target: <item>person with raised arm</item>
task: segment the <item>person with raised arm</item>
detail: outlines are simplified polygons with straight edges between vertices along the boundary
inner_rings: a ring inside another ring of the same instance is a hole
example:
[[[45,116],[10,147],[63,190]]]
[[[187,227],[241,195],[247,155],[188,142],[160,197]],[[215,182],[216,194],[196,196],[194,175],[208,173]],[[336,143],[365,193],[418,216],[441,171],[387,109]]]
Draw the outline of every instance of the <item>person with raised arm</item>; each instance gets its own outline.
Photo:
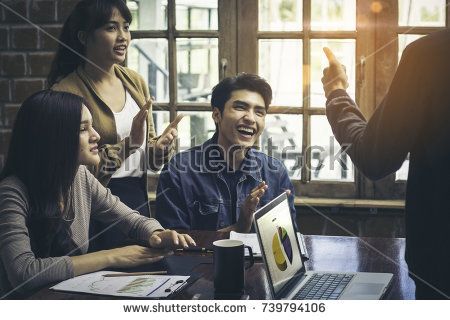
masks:
[[[88,167],[96,177],[127,205],[148,217],[152,216],[148,200],[147,179],[147,169],[157,171],[168,161],[175,149],[174,142],[177,136],[177,124],[182,118],[181,114],[158,137],[155,132],[152,114],[152,101],[147,84],[137,72],[123,66],[131,39],[129,28],[133,17],[124,0],[83,0],[77,3],[64,24],[59,40],[59,46],[48,76],[48,83],[52,90],[69,92],[82,96],[88,103],[93,120],[93,125],[100,135],[99,148],[100,162],[96,167]],[[120,245],[126,241],[117,230],[98,223],[92,229],[92,235],[98,235],[96,243],[99,248],[108,248]]]
[[[356,167],[368,178],[376,180],[396,172],[401,166],[409,153],[409,169],[407,185],[405,214],[406,230],[406,249],[405,256],[411,276],[416,285],[416,299],[450,299],[450,235],[450,203],[448,199],[450,192],[450,127],[447,122],[450,117],[450,31],[446,29],[429,35],[411,43],[404,51],[397,70],[387,93],[368,121],[345,90],[349,86],[345,70],[329,48],[323,48],[329,62],[329,67],[325,69],[322,80],[326,98],[326,113],[334,134],[339,143],[351,145],[347,151]]]

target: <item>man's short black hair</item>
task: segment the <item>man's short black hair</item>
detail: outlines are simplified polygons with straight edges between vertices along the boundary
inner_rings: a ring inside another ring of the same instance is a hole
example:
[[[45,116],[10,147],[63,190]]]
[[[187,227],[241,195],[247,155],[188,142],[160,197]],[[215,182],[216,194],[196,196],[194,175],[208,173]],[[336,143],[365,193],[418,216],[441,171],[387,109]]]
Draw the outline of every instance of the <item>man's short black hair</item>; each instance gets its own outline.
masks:
[[[247,90],[253,92],[259,93],[262,97],[264,101],[266,110],[267,110],[272,100],[272,90],[270,86],[267,81],[259,76],[254,74],[241,73],[235,76],[224,78],[213,88],[211,100],[211,106],[219,109],[222,114],[225,104],[230,98],[233,91],[240,90]]]

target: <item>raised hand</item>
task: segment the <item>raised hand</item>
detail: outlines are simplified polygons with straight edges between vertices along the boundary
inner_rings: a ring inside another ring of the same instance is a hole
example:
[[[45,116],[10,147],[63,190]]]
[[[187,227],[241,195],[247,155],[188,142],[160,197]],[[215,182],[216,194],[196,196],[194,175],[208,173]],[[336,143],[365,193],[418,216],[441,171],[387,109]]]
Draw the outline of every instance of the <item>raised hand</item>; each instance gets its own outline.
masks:
[[[323,84],[324,91],[327,98],[331,92],[337,89],[344,89],[344,90],[348,88],[348,79],[345,71],[345,67],[338,61],[332,51],[328,48],[324,46],[323,50],[327,58],[329,63],[329,67],[325,68],[323,71],[323,76],[321,80]]]
[[[168,125],[168,126],[164,131],[157,141],[155,147],[159,152],[163,152],[170,149],[176,138],[178,134],[177,130],[177,126],[179,122],[183,119],[184,115],[182,114],[178,114],[174,121]]]
[[[146,127],[146,121],[148,113],[153,101],[149,100],[145,105],[136,115],[133,119],[131,128],[130,133],[130,142],[133,147],[137,148],[141,146],[145,141]]]
[[[239,232],[248,232],[250,231],[253,218],[253,213],[255,212],[256,208],[259,203],[260,199],[268,188],[268,185],[263,180],[259,185],[252,189],[250,193],[246,198],[241,207],[239,219],[237,223],[237,228]]]

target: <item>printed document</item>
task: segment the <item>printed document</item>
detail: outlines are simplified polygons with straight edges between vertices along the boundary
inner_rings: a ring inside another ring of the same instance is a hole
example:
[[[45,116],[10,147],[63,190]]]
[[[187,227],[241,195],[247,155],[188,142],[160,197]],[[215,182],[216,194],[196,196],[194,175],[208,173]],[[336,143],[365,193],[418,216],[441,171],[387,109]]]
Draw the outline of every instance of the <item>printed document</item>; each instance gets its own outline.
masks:
[[[54,290],[61,291],[78,292],[103,295],[144,298],[164,298],[183,287],[187,284],[188,276],[162,275],[140,275],[134,276],[106,277],[103,275],[108,274],[121,273],[123,272],[103,271],[82,275],[62,282],[50,288]]]

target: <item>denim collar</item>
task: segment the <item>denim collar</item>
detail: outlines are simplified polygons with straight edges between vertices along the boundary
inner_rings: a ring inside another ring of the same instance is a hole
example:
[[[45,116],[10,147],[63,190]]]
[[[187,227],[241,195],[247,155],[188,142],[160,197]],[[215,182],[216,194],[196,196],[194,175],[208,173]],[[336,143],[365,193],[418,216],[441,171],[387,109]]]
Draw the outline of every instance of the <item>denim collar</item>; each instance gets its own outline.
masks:
[[[239,170],[243,173],[243,176],[238,180],[241,181],[245,180],[246,176],[249,176],[260,183],[262,181],[261,170],[261,160],[258,156],[258,152],[255,151],[255,148],[251,147],[247,152]],[[211,150],[214,146],[218,146],[217,139],[218,141],[218,133],[216,132],[211,139],[208,140],[201,145],[202,155],[205,151]],[[222,175],[224,170],[228,170],[228,163],[225,168],[221,170],[217,170],[216,175]],[[205,163],[203,163],[202,169],[208,169],[205,167]],[[204,158],[206,163],[209,160],[206,156]],[[218,152],[222,151],[218,148],[217,148]]]

